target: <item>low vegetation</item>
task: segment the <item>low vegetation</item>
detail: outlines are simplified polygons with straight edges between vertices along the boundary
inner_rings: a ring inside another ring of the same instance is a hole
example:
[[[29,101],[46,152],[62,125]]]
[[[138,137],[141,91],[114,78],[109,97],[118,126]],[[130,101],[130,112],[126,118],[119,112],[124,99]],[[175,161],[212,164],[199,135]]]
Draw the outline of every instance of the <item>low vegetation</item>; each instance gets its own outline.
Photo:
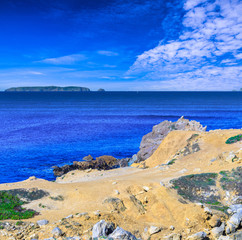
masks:
[[[25,203],[18,198],[18,197],[11,194],[5,191],[1,191],[0,194],[0,220],[11,219],[16,220],[23,219],[27,219],[33,217],[36,213],[36,212],[32,210],[28,210],[22,207],[22,205]]]
[[[232,144],[242,140],[242,134],[240,134],[235,136],[228,138],[230,139],[227,139],[225,143],[228,144]]]

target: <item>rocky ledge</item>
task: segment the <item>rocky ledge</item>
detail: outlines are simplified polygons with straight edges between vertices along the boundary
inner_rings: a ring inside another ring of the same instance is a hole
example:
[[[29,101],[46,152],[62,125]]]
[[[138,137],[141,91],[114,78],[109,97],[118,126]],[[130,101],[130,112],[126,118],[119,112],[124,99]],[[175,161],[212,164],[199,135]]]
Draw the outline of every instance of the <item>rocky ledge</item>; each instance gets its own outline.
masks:
[[[111,156],[106,155],[98,157],[95,159],[90,155],[89,155],[85,157],[84,156],[83,161],[74,161],[72,165],[65,165],[62,167],[55,166],[53,167],[53,171],[55,176],[60,176],[74,170],[86,170],[91,169],[104,170],[108,170],[117,168],[121,167],[125,167],[129,166],[130,163],[133,162],[133,158],[129,158],[117,159]],[[134,158],[135,160],[135,155]]]

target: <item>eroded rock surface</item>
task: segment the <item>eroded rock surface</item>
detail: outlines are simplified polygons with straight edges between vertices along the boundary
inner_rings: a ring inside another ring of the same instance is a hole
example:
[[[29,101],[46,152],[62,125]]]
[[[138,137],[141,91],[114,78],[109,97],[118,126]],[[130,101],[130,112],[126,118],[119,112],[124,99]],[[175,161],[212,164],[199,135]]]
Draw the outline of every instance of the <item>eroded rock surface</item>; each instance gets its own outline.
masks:
[[[199,131],[206,131],[207,126],[203,127],[199,122],[195,121],[190,121],[182,117],[175,122],[168,121],[164,121],[159,124],[154,126],[151,132],[143,136],[140,146],[140,150],[137,155],[137,159],[135,162],[137,163],[145,160],[151,156],[155,151],[161,143],[164,138],[168,135],[168,133],[174,130]]]

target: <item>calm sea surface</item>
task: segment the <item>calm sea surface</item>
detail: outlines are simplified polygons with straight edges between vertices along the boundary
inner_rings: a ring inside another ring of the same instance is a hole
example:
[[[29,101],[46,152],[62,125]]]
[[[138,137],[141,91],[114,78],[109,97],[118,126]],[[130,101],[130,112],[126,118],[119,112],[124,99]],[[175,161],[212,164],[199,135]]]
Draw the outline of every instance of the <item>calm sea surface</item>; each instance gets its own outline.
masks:
[[[176,121],[182,115],[189,119],[196,120],[208,126],[208,130],[215,129],[242,128],[242,92],[98,92],[64,93],[20,93],[0,92],[0,183],[24,180],[30,176],[34,176],[51,180],[54,179],[51,167],[55,165],[62,165],[70,163],[75,160],[80,160],[89,153],[95,157],[106,154],[120,158],[132,156],[137,153],[142,136],[151,131],[153,125],[157,124],[164,120]]]

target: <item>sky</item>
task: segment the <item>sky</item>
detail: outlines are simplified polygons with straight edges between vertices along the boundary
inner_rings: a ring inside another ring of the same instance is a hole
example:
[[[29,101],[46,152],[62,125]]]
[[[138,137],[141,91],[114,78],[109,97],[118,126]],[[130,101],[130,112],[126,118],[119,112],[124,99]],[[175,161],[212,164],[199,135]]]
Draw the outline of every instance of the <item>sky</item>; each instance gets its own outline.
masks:
[[[0,91],[10,87],[27,86],[77,86],[88,87],[92,90],[103,88],[110,91],[223,91],[239,90],[242,86],[242,0],[102,0],[20,0],[6,0],[1,2],[0,11]]]

